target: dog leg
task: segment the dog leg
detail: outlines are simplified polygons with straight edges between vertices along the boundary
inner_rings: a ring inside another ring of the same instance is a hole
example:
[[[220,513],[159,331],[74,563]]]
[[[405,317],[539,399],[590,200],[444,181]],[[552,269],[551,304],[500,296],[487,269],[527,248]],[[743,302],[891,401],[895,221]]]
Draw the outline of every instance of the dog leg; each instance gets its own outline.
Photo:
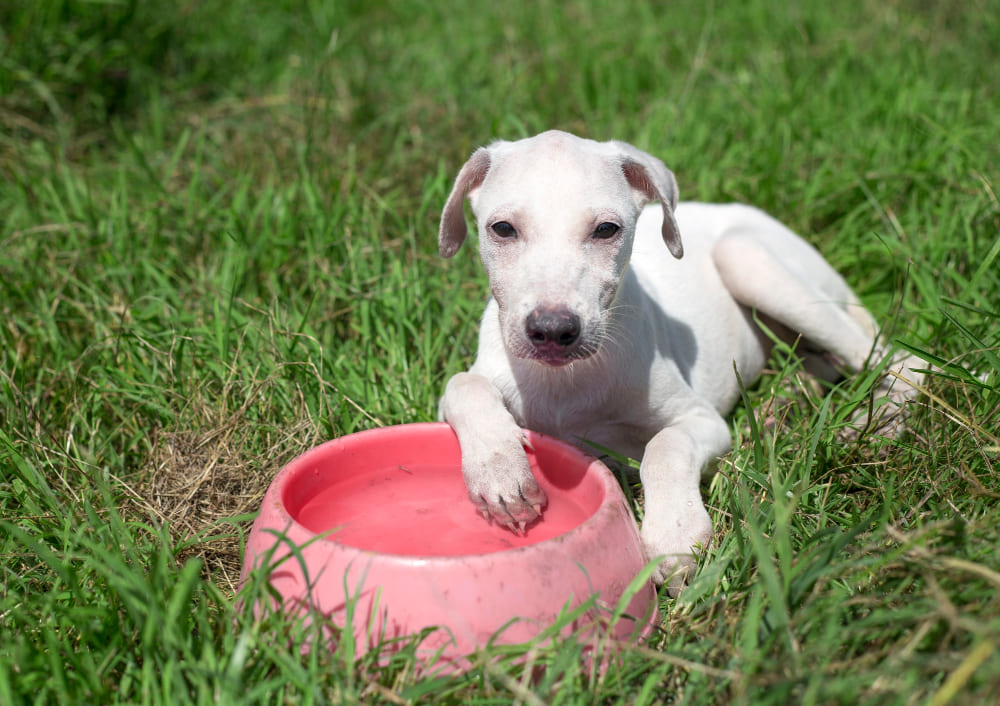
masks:
[[[890,353],[877,344],[872,317],[829,265],[817,257],[807,264],[816,282],[826,282],[827,288],[823,289],[792,272],[765,242],[767,234],[740,231],[724,235],[716,244],[713,255],[717,269],[726,287],[737,301],[777,321],[795,333],[801,334],[811,345],[838,358],[850,372],[859,372],[871,360],[876,364],[882,363]],[[898,431],[898,417],[905,402],[917,396],[924,375],[916,370],[924,363],[914,356],[896,355],[889,362],[878,390],[887,402],[874,430],[893,437]],[[865,413],[854,421],[862,427],[872,424]]]
[[[441,402],[441,415],[455,430],[462,451],[462,471],[470,499],[487,520],[491,518],[515,531],[523,531],[526,525],[539,517],[547,499],[531,472],[524,447],[527,442],[523,431],[506,408],[499,392],[484,376],[468,373],[458,373],[450,379]]]
[[[695,569],[697,549],[706,547],[712,536],[712,525],[700,494],[700,481],[710,462],[727,452],[732,445],[730,430],[721,416],[709,406],[695,407],[684,417],[661,430],[648,442],[640,467],[640,472],[644,493],[644,515],[641,534],[649,559],[662,558],[652,577],[657,584],[666,584],[671,595],[676,596]]]

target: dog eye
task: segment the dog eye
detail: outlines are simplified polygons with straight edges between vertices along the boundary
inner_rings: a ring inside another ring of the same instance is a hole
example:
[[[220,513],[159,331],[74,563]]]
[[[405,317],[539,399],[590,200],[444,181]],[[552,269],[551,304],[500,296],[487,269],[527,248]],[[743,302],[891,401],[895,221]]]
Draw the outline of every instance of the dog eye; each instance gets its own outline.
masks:
[[[593,237],[599,239],[610,239],[619,232],[620,228],[618,225],[609,222],[605,222],[598,225],[593,234]]]
[[[508,222],[504,221],[500,221],[492,225],[491,228],[496,235],[502,238],[509,238],[516,237],[517,233],[516,229]]]

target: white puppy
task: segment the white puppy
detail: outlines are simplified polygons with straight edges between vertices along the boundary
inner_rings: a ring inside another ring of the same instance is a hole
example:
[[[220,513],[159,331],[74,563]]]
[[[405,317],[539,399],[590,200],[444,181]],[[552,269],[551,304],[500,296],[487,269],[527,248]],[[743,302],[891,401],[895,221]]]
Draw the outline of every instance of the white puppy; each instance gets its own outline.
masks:
[[[694,565],[694,552],[709,541],[713,528],[700,496],[699,481],[712,460],[731,449],[730,429],[723,418],[741,395],[734,365],[746,385],[760,375],[772,345],[754,317],[791,343],[799,336],[811,368],[828,373],[831,356],[850,371],[860,370],[873,355],[881,360],[874,321],[843,280],[810,245],[765,213],[745,205],[678,204],[675,177],[659,160],[623,142],[596,142],[553,130],[518,142],[497,142],[476,151],[460,171],[442,214],[439,245],[442,256],[452,257],[467,235],[463,204],[467,195],[478,223],[480,253],[492,291],[481,325],[478,356],[470,371],[451,377],[441,403],[441,416],[455,428],[462,451],[463,473],[470,497],[482,513],[517,531],[541,515],[547,500],[531,474],[523,447],[522,426],[588,447],[587,440],[640,460],[645,506],[641,534],[650,559],[661,558],[653,579],[677,592]],[[885,390],[898,405],[915,393],[915,388],[889,375]],[[894,367],[904,379],[920,384],[909,360]]]

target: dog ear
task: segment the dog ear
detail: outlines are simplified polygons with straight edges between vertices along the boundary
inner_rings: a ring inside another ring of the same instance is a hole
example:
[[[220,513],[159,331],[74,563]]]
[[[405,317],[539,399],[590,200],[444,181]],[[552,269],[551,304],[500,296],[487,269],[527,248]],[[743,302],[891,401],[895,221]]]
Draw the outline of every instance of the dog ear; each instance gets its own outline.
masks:
[[[464,199],[473,190],[481,185],[490,167],[490,154],[486,148],[479,148],[472,155],[459,172],[441,215],[439,234],[439,253],[446,258],[450,258],[457,252],[467,236],[467,230],[464,211]]]
[[[663,240],[674,257],[679,259],[684,255],[679,229],[673,215],[678,199],[678,188],[673,173],[658,159],[624,142],[614,142],[622,154],[622,170],[630,186],[644,195],[650,201],[660,201],[663,212],[663,220],[661,229]]]

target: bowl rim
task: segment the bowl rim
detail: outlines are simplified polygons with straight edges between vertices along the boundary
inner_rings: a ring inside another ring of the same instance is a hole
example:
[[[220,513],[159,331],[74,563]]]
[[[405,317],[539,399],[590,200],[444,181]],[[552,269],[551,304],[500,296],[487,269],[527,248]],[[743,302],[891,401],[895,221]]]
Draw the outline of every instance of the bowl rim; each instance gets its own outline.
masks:
[[[538,443],[556,446],[588,463],[585,474],[597,473],[603,496],[595,511],[582,521],[564,532],[529,544],[486,552],[446,554],[404,554],[367,549],[336,541],[336,528],[323,532],[315,532],[299,522],[285,505],[282,488],[309,463],[311,457],[321,455],[332,447],[338,447],[346,443],[357,443],[365,437],[383,434],[388,430],[404,427],[419,434],[433,436],[455,432],[448,422],[416,422],[404,424],[370,428],[328,440],[303,452],[285,464],[273,480],[265,494],[262,505],[272,502],[285,526],[283,531],[272,525],[270,529],[282,533],[275,536],[277,541],[286,538],[301,546],[306,543],[321,542],[324,547],[335,546],[337,550],[359,557],[374,558],[404,565],[467,563],[471,560],[487,560],[541,551],[572,541],[575,535],[585,534],[589,525],[614,520],[609,515],[615,511],[614,505],[622,504],[631,518],[632,514],[616,477],[603,461],[565,441],[549,435],[525,429],[526,438],[533,445]],[[292,529],[305,540],[300,541],[298,536],[292,537]]]

